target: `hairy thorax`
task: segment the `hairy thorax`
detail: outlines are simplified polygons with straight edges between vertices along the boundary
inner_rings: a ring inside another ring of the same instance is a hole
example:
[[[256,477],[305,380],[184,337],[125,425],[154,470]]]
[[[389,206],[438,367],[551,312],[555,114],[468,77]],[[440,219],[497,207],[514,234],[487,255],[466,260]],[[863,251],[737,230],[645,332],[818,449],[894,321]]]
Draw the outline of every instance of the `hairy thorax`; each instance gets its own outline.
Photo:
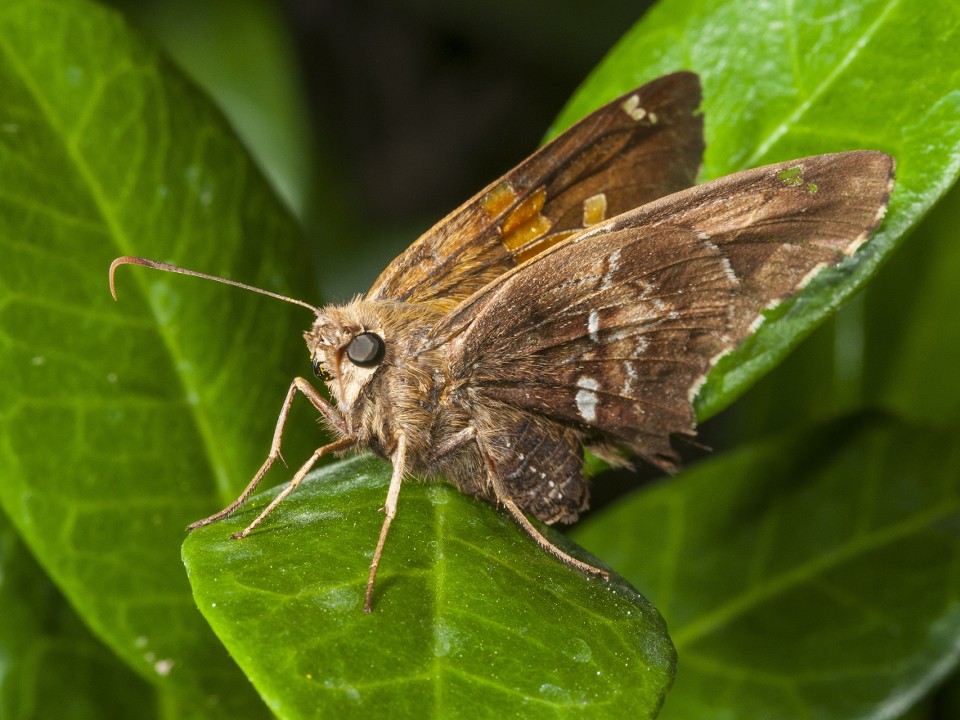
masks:
[[[465,393],[452,382],[447,356],[441,350],[424,348],[425,337],[442,315],[442,311],[429,304],[387,303],[357,299],[345,305],[325,307],[305,336],[312,356],[320,361],[328,376],[326,382],[347,425],[348,432],[379,456],[389,458],[395,450],[400,430],[407,438],[407,468],[414,473],[434,475],[443,472],[451,463],[438,461],[435,451],[453,434],[467,427],[470,417]],[[384,340],[385,356],[375,367],[359,367],[344,358],[345,348],[352,338],[364,332],[375,333]]]

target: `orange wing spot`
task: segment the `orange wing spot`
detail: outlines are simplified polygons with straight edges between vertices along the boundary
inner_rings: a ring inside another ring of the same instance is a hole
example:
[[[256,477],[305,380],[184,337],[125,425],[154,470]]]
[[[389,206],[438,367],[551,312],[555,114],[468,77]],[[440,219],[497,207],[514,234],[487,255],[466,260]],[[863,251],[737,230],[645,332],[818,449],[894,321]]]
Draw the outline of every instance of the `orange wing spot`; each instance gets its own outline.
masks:
[[[607,200],[604,193],[599,193],[584,200],[583,205],[583,226],[587,227],[606,220],[607,204]]]
[[[508,182],[503,182],[495,187],[482,198],[481,202],[484,212],[491,218],[497,217],[501,214],[516,201],[517,195],[516,191],[512,185]]]
[[[509,233],[504,233],[502,240],[507,249],[513,252],[529,244],[544,235],[550,230],[551,224],[549,220],[544,216],[539,214],[520,225],[512,228]]]
[[[567,231],[563,231],[542,237],[521,250],[514,257],[515,261],[520,264],[540,254],[549,248],[559,243],[580,231],[581,230],[571,230]]]
[[[502,231],[504,235],[508,235],[521,226],[525,224],[531,219],[539,215],[545,203],[546,195],[546,191],[545,187],[540,187],[532,193],[509,214],[502,225]]]
[[[552,223],[541,212],[546,200],[546,191],[545,187],[540,187],[522,202],[506,217],[501,228],[503,244],[509,251],[513,252],[527,245],[548,232]]]

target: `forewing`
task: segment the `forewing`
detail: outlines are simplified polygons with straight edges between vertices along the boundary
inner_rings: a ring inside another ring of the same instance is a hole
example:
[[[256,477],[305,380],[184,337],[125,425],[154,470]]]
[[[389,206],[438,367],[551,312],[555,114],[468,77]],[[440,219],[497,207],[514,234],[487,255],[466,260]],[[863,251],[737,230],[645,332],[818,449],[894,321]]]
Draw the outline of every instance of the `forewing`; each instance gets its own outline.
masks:
[[[667,197],[574,236],[481,290],[449,314],[431,336],[432,345],[447,344],[454,380],[465,383],[475,402],[494,400],[580,429],[587,438],[611,439],[669,470],[677,460],[669,440],[671,433],[694,433],[692,399],[713,363],[751,332],[764,309],[798,291],[818,269],[851,254],[880,222],[892,184],[893,160],[879,152],[859,151],[813,157],[738,173]]]
[[[367,299],[438,303],[449,309],[497,277],[581,229],[694,184],[704,149],[699,80],[694,73],[681,72],[661,77],[609,103],[564,132],[501,179],[491,184],[428,231],[387,267],[367,294]]]

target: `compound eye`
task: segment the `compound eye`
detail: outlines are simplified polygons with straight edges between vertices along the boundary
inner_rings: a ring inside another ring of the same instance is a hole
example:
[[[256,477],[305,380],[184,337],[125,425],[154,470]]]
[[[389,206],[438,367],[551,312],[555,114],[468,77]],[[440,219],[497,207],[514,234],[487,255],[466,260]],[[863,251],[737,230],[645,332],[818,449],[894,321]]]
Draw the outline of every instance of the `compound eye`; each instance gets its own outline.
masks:
[[[318,357],[314,357],[311,364],[313,373],[319,380],[327,381],[331,379],[331,375],[324,367]]]
[[[377,365],[382,361],[385,351],[384,341],[376,333],[366,332],[353,337],[347,348],[347,356],[351,362],[360,367],[372,367]]]

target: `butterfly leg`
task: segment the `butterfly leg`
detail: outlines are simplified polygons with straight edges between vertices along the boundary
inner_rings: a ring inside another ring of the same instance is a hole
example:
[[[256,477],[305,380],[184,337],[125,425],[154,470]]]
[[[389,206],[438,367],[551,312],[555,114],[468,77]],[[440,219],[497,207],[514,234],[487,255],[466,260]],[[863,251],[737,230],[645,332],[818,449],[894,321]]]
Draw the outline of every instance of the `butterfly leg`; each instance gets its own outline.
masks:
[[[355,444],[355,439],[348,436],[321,447],[314,451],[313,455],[301,466],[288,484],[269,504],[243,531],[233,534],[233,539],[239,539],[247,536],[299,485],[313,466],[323,455],[348,449]]]
[[[481,443],[480,448],[497,501],[507,509],[521,527],[542,549],[551,554],[566,564],[589,574],[597,575],[604,579],[609,581],[609,573],[571,556],[551,543],[527,518],[511,497],[486,448]]]
[[[280,447],[284,428],[297,390],[303,394],[335,429],[344,435],[348,433],[347,426],[338,410],[331,404],[305,379],[297,376],[291,384],[280,412],[269,454],[267,458],[254,477],[238,498],[224,509],[208,517],[190,524],[187,529],[191,531],[203,526],[216,522],[230,515],[248,499],[277,458],[281,458]],[[329,451],[333,451],[332,443]]]
[[[445,457],[455,450],[466,444],[472,440],[478,435],[475,427],[469,426],[464,429],[456,433],[445,441],[439,444],[434,451],[434,460],[438,460]]]
[[[398,496],[405,469],[406,437],[401,433],[397,440],[397,446],[392,459],[393,463],[393,471],[385,505],[385,517],[371,564],[365,598],[364,611],[369,614],[372,609],[372,596],[375,579],[386,538],[392,521],[396,514]]]

